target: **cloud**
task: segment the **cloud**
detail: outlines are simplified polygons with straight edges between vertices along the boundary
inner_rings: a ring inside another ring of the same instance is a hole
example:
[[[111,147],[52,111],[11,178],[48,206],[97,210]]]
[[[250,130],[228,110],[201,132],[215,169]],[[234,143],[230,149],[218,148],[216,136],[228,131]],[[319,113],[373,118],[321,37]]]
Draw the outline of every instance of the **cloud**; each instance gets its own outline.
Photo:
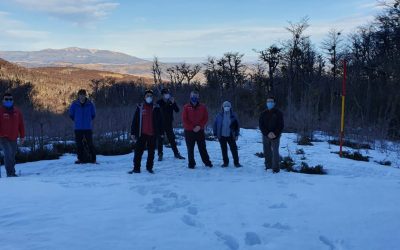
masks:
[[[22,7],[32,11],[37,11],[42,12],[54,17],[71,22],[75,24],[82,25],[95,22],[99,20],[103,19],[111,13],[119,4],[115,2],[106,0],[10,0]]]
[[[26,24],[20,21],[13,19],[9,13],[0,11],[0,23],[2,24],[0,27],[0,50],[8,50],[12,49],[14,50],[18,50],[22,47],[30,46],[34,46],[34,44],[39,43],[44,40],[48,38],[49,34],[48,32],[39,30],[33,30],[26,26]]]
[[[149,57],[156,55],[163,57],[185,56],[189,57],[196,56],[205,56],[210,55],[217,56],[228,51],[239,51],[248,55],[254,54],[253,49],[261,49],[273,44],[280,44],[280,42],[290,38],[289,32],[285,29],[286,23],[276,25],[263,25],[252,23],[254,24],[234,24],[227,26],[217,26],[194,29],[166,29],[162,30],[156,29],[128,30],[124,32],[112,32],[100,34],[101,38],[96,39],[97,45],[112,50],[118,50],[141,57]],[[317,46],[324,39],[332,28],[342,31],[344,36],[356,30],[357,27],[364,25],[373,20],[373,15],[357,15],[347,17],[342,19],[320,20],[310,20],[310,26],[305,33]]]

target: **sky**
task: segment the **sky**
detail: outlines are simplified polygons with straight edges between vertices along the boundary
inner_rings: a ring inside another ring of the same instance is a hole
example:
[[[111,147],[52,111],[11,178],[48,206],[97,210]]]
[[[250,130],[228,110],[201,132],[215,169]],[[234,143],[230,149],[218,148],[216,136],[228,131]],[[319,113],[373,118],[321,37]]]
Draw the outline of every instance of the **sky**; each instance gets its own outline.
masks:
[[[50,48],[57,49],[69,47],[75,47],[112,50],[143,58],[151,58],[155,56],[162,58],[173,58],[218,56],[230,51],[243,53],[247,56],[256,56],[254,49],[260,50],[272,44],[278,44],[288,38],[289,34],[285,29],[289,22],[297,22],[308,15],[310,27],[306,32],[316,44],[320,43],[332,28],[340,30],[345,34],[354,31],[358,26],[369,23],[381,9],[376,0],[304,0],[300,1],[288,0],[248,0],[244,1],[226,0],[185,0],[62,0],[0,0],[0,50],[30,51]]]

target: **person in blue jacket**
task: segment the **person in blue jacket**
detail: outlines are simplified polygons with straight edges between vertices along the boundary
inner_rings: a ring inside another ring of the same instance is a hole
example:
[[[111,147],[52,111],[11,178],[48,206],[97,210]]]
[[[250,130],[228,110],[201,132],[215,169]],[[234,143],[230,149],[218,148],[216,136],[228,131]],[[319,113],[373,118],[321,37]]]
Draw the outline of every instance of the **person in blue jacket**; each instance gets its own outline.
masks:
[[[77,147],[77,160],[74,164],[91,163],[96,163],[96,156],[95,149],[93,143],[93,127],[92,122],[96,115],[95,107],[93,103],[88,99],[87,95],[86,90],[82,89],[78,91],[78,98],[71,105],[69,110],[69,114],[70,118],[74,121],[75,139]],[[84,153],[84,141],[87,144],[89,152]]]
[[[223,158],[223,162],[222,167],[226,167],[229,165],[229,161],[227,149],[227,145],[229,145],[234,161],[234,167],[243,167],[239,162],[238,149],[236,142],[238,138],[240,130],[237,116],[232,110],[232,106],[229,101],[225,101],[222,106],[222,112],[218,113],[215,119],[213,128],[214,134],[218,139],[220,143]]]

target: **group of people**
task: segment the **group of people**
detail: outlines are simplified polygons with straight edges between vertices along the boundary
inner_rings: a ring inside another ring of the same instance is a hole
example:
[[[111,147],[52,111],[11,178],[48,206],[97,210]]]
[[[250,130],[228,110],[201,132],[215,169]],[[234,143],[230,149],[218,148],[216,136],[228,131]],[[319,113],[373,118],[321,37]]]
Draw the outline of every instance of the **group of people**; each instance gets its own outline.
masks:
[[[158,161],[163,161],[163,142],[167,138],[176,159],[185,160],[178,149],[173,128],[174,114],[180,111],[178,105],[168,89],[164,88],[161,92],[162,97],[156,103],[153,90],[146,90],[143,97],[143,101],[137,105],[131,126],[131,139],[135,145],[134,150],[133,169],[127,173],[141,173],[141,163],[143,154],[146,148],[148,152],[146,164],[146,170],[150,173],[154,173],[153,168],[156,148],[158,152]],[[200,102],[199,90],[193,90],[190,94],[190,101],[183,106],[182,119],[188,158],[188,168],[194,169],[196,165],[194,153],[196,143],[202,160],[205,166],[211,168],[213,165],[207,151],[205,130],[209,117],[206,105]],[[96,116],[95,105],[89,99],[86,91],[82,89],[78,91],[77,99],[71,105],[69,109],[69,116],[74,123],[75,138],[77,149],[77,158],[75,164],[96,163],[96,154],[93,142],[93,121]],[[2,105],[0,109],[0,146],[4,155],[4,163],[8,177],[16,177],[15,166],[15,157],[17,150],[17,137],[23,143],[25,135],[23,116],[19,109],[15,107],[12,93],[6,93],[3,97]],[[265,110],[261,114],[259,120],[259,127],[262,133],[263,141],[263,148],[265,159],[265,169],[272,169],[274,174],[279,172],[279,149],[280,139],[284,124],[282,112],[276,106],[275,98],[271,96],[267,98]],[[239,160],[237,143],[240,133],[239,119],[233,109],[232,104],[228,101],[224,101],[221,107],[221,111],[214,118],[213,131],[220,144],[223,161],[221,167],[229,167],[228,146],[232,154],[234,166],[238,168],[242,166]]]

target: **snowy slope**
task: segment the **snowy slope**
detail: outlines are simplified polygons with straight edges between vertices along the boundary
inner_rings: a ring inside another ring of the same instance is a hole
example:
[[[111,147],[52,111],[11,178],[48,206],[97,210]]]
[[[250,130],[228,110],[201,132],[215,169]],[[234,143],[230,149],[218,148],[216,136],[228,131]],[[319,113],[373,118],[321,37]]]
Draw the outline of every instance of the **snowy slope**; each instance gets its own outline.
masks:
[[[321,142],[309,147],[298,146],[293,142],[296,136],[292,134],[284,134],[281,145],[282,156],[290,152],[295,159],[299,158],[294,153],[297,148],[304,148],[309,165],[323,164],[329,175],[319,176],[282,172],[276,175],[263,171],[263,160],[253,155],[262,150],[260,134],[254,130],[243,130],[239,142],[241,162],[245,166],[240,169],[219,167],[222,161],[218,142],[206,142],[215,167],[209,170],[203,166],[197,153],[197,166],[195,170],[186,169],[187,162],[174,159],[170,149],[165,149],[165,161],[155,163],[155,176],[146,172],[136,175],[125,174],[131,169],[133,154],[116,157],[98,157],[100,165],[77,166],[73,164],[74,156],[68,155],[59,160],[17,165],[17,172],[21,170],[22,178],[0,178],[0,249],[157,249],[229,249],[400,249],[400,171],[397,156],[389,152],[385,154],[372,150],[368,152],[372,159],[369,163],[341,159],[330,151],[337,151],[338,147]],[[383,167],[372,161],[386,159],[391,159],[395,166]],[[186,154],[184,142],[180,147],[182,154]]]

